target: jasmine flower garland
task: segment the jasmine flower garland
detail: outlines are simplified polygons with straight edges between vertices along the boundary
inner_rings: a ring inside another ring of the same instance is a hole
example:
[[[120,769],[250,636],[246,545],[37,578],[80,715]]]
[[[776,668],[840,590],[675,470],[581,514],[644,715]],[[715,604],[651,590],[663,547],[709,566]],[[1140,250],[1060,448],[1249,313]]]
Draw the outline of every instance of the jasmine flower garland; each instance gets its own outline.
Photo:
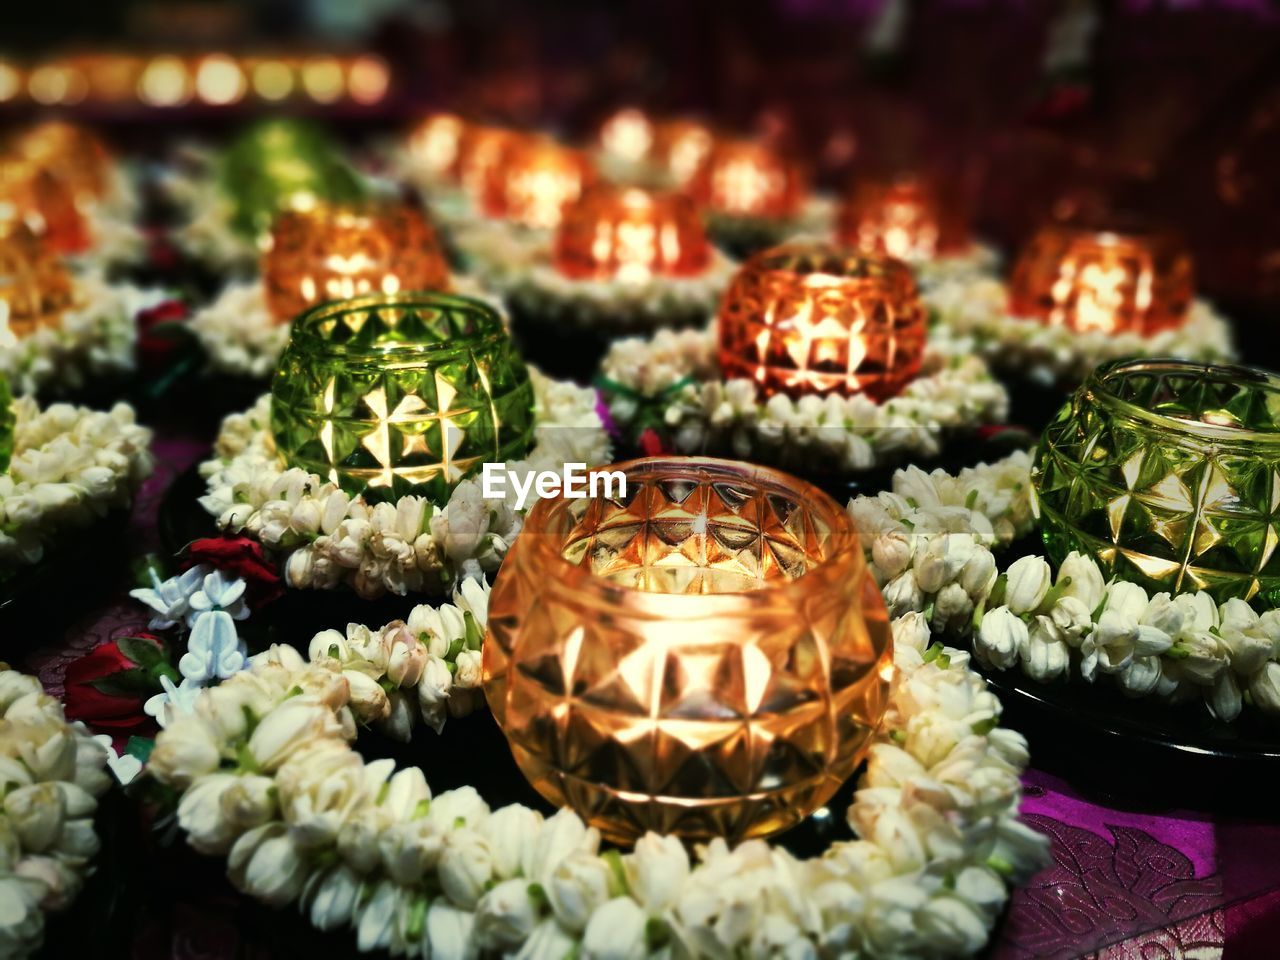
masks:
[[[369,504],[360,496],[349,496],[332,483],[302,470],[286,468],[276,453],[269,428],[269,398],[263,397],[251,411],[226,418],[215,446],[217,458],[200,466],[209,490],[199,503],[216,518],[220,529],[253,537],[279,555],[288,585],[298,588],[330,589],[347,584],[363,597],[423,590],[445,594],[463,578],[479,578],[496,570],[522,525],[522,514],[514,509],[514,484],[507,484],[508,501],[484,499],[478,480],[467,479],[457,486],[442,509],[419,497],[407,496],[394,503]],[[566,461],[594,465],[609,462],[609,445],[592,390],[550,380],[531,370],[535,391],[536,443],[527,460],[505,465],[515,472],[561,468]]]
[[[99,272],[88,272],[76,276],[77,304],[63,312],[59,325],[38,327],[28,335],[18,338],[8,329],[8,306],[0,302],[0,375],[8,378],[15,393],[33,393],[50,385],[72,390],[82,387],[95,377],[127,374],[135,368],[136,318],[138,312],[164,300],[164,295],[158,291],[142,290],[128,285],[108,283]]]
[[[1059,379],[1080,380],[1105,360],[1134,356],[1175,357],[1211,361],[1233,359],[1235,354],[1228,322],[1201,299],[1194,302],[1183,325],[1148,336],[1132,332],[1074,331],[1063,325],[1051,326],[1007,314],[1007,291],[1001,282],[991,277],[975,277],[924,287],[922,296],[939,322],[930,332],[931,339],[945,338],[955,341],[956,347],[974,350],[1003,369],[1016,370],[1024,377],[1052,381]]]
[[[136,424],[133,409],[125,403],[118,404],[109,412],[97,412],[59,402],[42,411],[31,397],[19,397],[12,404],[15,420],[13,456],[8,471],[0,476],[0,571],[41,560],[46,546],[65,529],[84,526],[114,507],[125,506],[154,465],[148,448],[152,432]]]
[[[597,957],[779,954],[944,957],[974,954],[983,947],[1012,885],[1047,861],[1047,840],[1015,819],[1027,747],[1021,736],[998,726],[1000,705],[967,664],[968,654],[931,642],[925,617],[913,613],[894,622],[896,676],[890,704],[847,818],[859,839],[833,844],[822,858],[803,861],[758,839],[733,848],[719,839],[688,854],[678,839],[648,833],[630,853],[600,852],[600,836],[566,808],[550,818],[516,804],[493,811],[469,786],[433,796],[419,768],[396,770],[390,759],[366,763],[353,746],[361,721],[384,709],[375,691],[417,677],[419,703],[437,652],[451,649],[429,613],[369,635],[318,634],[308,663],[290,647],[276,647],[253,658],[248,669],[199,694],[190,714],[173,719],[160,735],[146,770],[181,793],[177,820],[196,850],[227,857],[230,879],[240,890],[275,907],[296,903],[320,930],[352,930],[358,949],[461,958],[486,953]],[[477,584],[458,596],[481,636],[485,615]],[[462,684],[467,641],[447,673]]]
[[[0,665],[0,957],[26,957],[41,947],[47,913],[65,910],[77,896],[100,845],[92,822],[98,798],[111,783],[106,768],[109,752],[80,725],[67,723],[60,702],[46,695],[38,680]]]
[[[717,338],[714,324],[701,331],[659,331],[649,340],[631,339],[616,342],[605,359],[601,374],[612,417],[634,433],[651,423],[668,436],[678,452],[728,451],[739,458],[812,463],[814,458],[839,470],[866,470],[907,453],[931,456],[940,452],[947,430],[1004,420],[1009,402],[1004,388],[991,377],[984,361],[944,344],[929,344],[920,375],[897,396],[879,403],[863,395],[792,398],[779,394],[765,400],[751,380],[721,380],[716,362]]]
[[[894,474],[893,490],[851,501],[848,509],[861,528],[871,567],[893,616],[913,614],[927,618],[933,630],[957,638],[970,638],[978,660],[995,669],[1019,668],[1041,683],[1076,675],[1091,683],[1108,678],[1129,696],[1154,696],[1169,702],[1200,701],[1216,717],[1230,722],[1248,703],[1268,714],[1280,714],[1280,611],[1257,612],[1239,598],[1218,605],[1206,593],[1150,594],[1139,585],[1121,580],[1106,582],[1093,559],[1071,552],[1056,573],[1042,556],[1023,556],[1000,573],[993,551],[1032,530],[1028,453],[1021,453],[953,476],[909,467]]]

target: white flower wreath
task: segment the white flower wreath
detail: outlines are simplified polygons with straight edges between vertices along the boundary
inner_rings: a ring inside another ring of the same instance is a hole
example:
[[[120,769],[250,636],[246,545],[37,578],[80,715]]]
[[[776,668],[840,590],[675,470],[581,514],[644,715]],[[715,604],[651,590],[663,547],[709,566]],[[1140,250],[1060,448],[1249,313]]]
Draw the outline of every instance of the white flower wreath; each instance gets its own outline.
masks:
[[[65,311],[57,326],[41,326],[20,339],[9,329],[7,304],[0,301],[0,376],[7,377],[15,393],[32,393],[49,386],[72,390],[82,387],[94,377],[125,374],[134,370],[137,335],[136,316],[138,312],[162,301],[165,295],[158,291],[144,290],[125,284],[107,282],[99,272],[89,272],[75,276],[76,305]]]
[[[920,376],[895,397],[879,404],[864,395],[792,398],[780,394],[764,400],[751,380],[720,380],[716,362],[717,340],[714,324],[699,331],[658,331],[650,340],[626,339],[613,344],[601,369],[611,415],[623,426],[634,424],[647,408],[657,404],[657,417],[669,432],[678,453],[696,453],[707,449],[726,450],[743,459],[763,458],[782,463],[819,460],[844,471],[869,469],[907,452],[928,456],[938,454],[947,430],[1002,421],[1007,414],[1007,394],[981,360],[946,344],[929,344]]]
[[[326,631],[311,641],[309,663],[290,647],[275,647],[253,658],[249,669],[197,695],[189,712],[169,718],[148,763],[149,774],[181,792],[177,821],[198,851],[228,857],[229,877],[240,890],[277,908],[296,902],[318,929],[352,929],[359,950],[389,949],[393,954],[462,959],[488,953],[525,957],[780,956],[950,957],[973,954],[984,946],[1010,887],[1047,861],[1047,840],[1016,819],[1027,749],[1021,735],[998,726],[1000,706],[960,651],[930,643],[924,618],[915,613],[894,622],[895,681],[886,715],[847,818],[858,839],[834,843],[821,858],[801,860],[758,839],[733,847],[718,839],[688,854],[678,838],[646,834],[630,853],[600,849],[600,835],[565,808],[549,818],[518,804],[492,810],[470,786],[433,796],[419,768],[396,770],[391,759],[366,763],[353,746],[361,719],[408,728],[410,688],[429,719],[461,689],[473,692],[479,681],[479,641],[487,616],[487,592],[471,583],[466,633],[447,626],[445,610],[425,607],[376,633]],[[441,657],[461,643],[452,668]]]
[[[1202,701],[1214,716],[1230,722],[1248,702],[1268,714],[1280,714],[1280,610],[1257,614],[1243,599],[1217,604],[1207,593],[1149,594],[1138,584],[1117,580],[1106,582],[1093,559],[1072,552],[1055,573],[1041,556],[1022,556],[1000,574],[991,550],[1033,530],[1029,454],[1020,452],[1000,461],[952,475],[909,467],[895,474],[892,491],[853,500],[849,508],[861,529],[874,576],[882,586],[892,616],[916,614],[927,619],[934,631],[955,639],[970,638],[979,661],[997,670],[1019,667],[1038,682],[1049,682],[1076,675],[1091,683],[1109,676],[1127,696],[1153,696],[1169,702]]]
[[[0,928],[0,957],[25,957],[38,950],[43,940],[46,913],[65,910],[79,893],[100,845],[93,822],[98,797],[111,785],[106,769],[111,753],[80,724],[68,724],[59,701],[45,694],[39,681],[0,664]]]
[[[1231,360],[1235,355],[1229,323],[1204,301],[1196,300],[1182,326],[1147,336],[1135,333],[1075,332],[1062,325],[1050,326],[1009,315],[1005,284],[991,277],[972,277],[938,284],[922,290],[927,305],[937,320],[930,336],[954,338],[957,349],[971,348],[1002,369],[1015,370],[1023,377],[1052,383],[1060,378],[1080,380],[1105,360],[1138,356],[1174,357],[1212,361]]]
[[[350,497],[332,483],[298,468],[287,469],[276,453],[269,426],[269,397],[263,397],[251,411],[226,417],[215,445],[216,458],[200,466],[209,491],[199,501],[222,530],[253,536],[267,548],[281,553],[287,583],[292,587],[329,589],[347,583],[363,597],[412,591],[446,592],[461,579],[496,570],[523,521],[512,502],[482,498],[480,484],[472,478],[457,485],[443,509],[415,496],[402,497],[395,503],[368,504],[361,496]],[[607,463],[610,443],[597,412],[594,391],[549,379],[531,370],[535,393],[535,445],[526,461],[505,465],[516,473],[561,468],[564,463]]]
[[[512,310],[574,326],[599,328],[611,332],[646,332],[678,318],[701,322],[712,316],[738,265],[714,248],[707,269],[694,276],[670,276],[653,274],[640,278],[574,279],[565,276],[551,264],[552,235],[547,231],[525,229],[499,221],[479,221],[458,228],[451,235],[471,270],[483,275],[495,291],[501,293]]]
[[[268,309],[263,282],[259,279],[229,282],[213,301],[195,312],[189,323],[190,330],[198,339],[208,358],[208,368],[211,372],[256,379],[265,379],[273,372],[289,338],[291,325],[277,322]],[[468,276],[451,277],[451,292],[482,300],[505,318],[505,312],[500,299],[490,294]]]
[[[111,508],[127,504],[143,479],[151,472],[153,461],[148,448],[152,432],[136,423],[133,408],[122,402],[106,413],[60,403],[41,411],[33,398],[21,397],[14,399],[14,449],[8,470],[0,475],[0,569],[39,562],[47,545],[65,528],[81,526],[106,513]]]

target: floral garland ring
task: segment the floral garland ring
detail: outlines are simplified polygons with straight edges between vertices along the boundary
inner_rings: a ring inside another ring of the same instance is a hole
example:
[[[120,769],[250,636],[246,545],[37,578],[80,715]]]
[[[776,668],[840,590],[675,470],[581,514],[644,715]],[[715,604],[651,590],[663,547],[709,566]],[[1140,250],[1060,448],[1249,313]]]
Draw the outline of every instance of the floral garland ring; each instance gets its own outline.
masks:
[[[1138,333],[1076,332],[1062,325],[1051,326],[1008,315],[1006,287],[1000,281],[989,277],[975,277],[933,285],[921,291],[937,322],[930,334],[956,340],[957,350],[968,346],[1001,368],[1018,371],[1024,377],[1052,382],[1062,379],[1081,380],[1100,363],[1112,359],[1138,356],[1175,357],[1213,362],[1232,359],[1235,355],[1229,322],[1204,301],[1196,301],[1182,326],[1147,336]]]
[[[165,298],[160,291],[141,290],[130,285],[107,282],[101,273],[90,271],[75,276],[75,305],[64,311],[57,325],[40,326],[26,336],[18,337],[9,329],[7,304],[0,301],[0,376],[8,378],[14,393],[34,393],[45,387],[74,390],[83,387],[97,377],[127,374],[134,370],[137,335],[136,317],[139,311],[152,307]]]
[[[601,380],[611,415],[619,426],[637,434],[650,426],[666,435],[678,453],[698,453],[709,449],[730,451],[739,458],[812,464],[814,457],[837,470],[868,470],[907,453],[929,456],[939,453],[946,431],[1002,421],[1007,414],[1008,396],[980,359],[944,344],[929,344],[920,376],[894,398],[878,403],[863,395],[792,398],[780,394],[764,400],[751,380],[720,380],[716,361],[717,339],[714,324],[697,332],[661,330],[648,340],[632,339],[615,342],[603,363]]]
[[[1093,559],[1072,552],[1056,572],[1042,556],[1023,556],[1001,572],[991,551],[1033,530],[1029,453],[1019,452],[998,462],[950,475],[909,467],[895,474],[892,491],[855,498],[849,509],[859,524],[872,568],[893,616],[917,615],[927,619],[933,630],[959,642],[971,642],[978,661],[993,669],[1019,668],[1036,681],[1048,683],[1078,676],[1090,684],[1109,677],[1127,696],[1151,696],[1172,703],[1201,701],[1216,718],[1231,722],[1247,703],[1270,715],[1280,714],[1280,609],[1258,614],[1243,599],[1218,604],[1205,592],[1149,595],[1140,585],[1120,580],[1106,582]]]
[[[522,514],[514,508],[513,484],[507,484],[509,501],[483,499],[480,484],[472,478],[457,485],[443,509],[416,495],[403,497],[395,503],[368,504],[362,496],[349,496],[332,483],[298,468],[286,468],[276,453],[269,426],[270,398],[264,396],[249,412],[227,416],[214,446],[217,458],[200,465],[209,491],[199,502],[223,531],[250,536],[278,555],[290,587],[328,589],[347,583],[363,598],[414,591],[446,592],[460,580],[496,570],[522,524]],[[608,463],[609,443],[592,390],[549,379],[531,370],[535,395],[535,445],[527,460],[506,465],[510,471],[560,470],[565,463]]]
[[[574,279],[565,276],[550,263],[551,236],[545,231],[529,230],[494,221],[483,221],[455,231],[454,239],[471,269],[485,276],[489,284],[503,296],[512,313],[584,328],[595,328],[613,333],[650,331],[659,326],[686,323],[703,324],[713,313],[738,264],[713,248],[711,261],[701,273],[691,276],[649,275],[643,278]]]
[[[819,859],[801,860],[758,839],[733,848],[717,839],[689,856],[678,838],[647,834],[630,853],[600,850],[600,835],[566,808],[549,818],[518,804],[492,810],[470,786],[433,796],[419,767],[395,770],[391,759],[365,763],[353,745],[360,722],[404,714],[403,688],[416,685],[419,706],[430,715],[480,672],[477,648],[487,616],[487,593],[471,584],[463,641],[427,606],[376,634],[323,632],[310,643],[308,663],[290,647],[271,647],[222,684],[197,692],[188,709],[169,717],[149,759],[148,773],[181,793],[177,819],[194,848],[227,857],[230,879],[240,890],[274,907],[296,903],[320,930],[351,929],[359,949],[448,958],[520,951],[522,956],[765,955],[958,956],[982,949],[1010,887],[1047,861],[1047,839],[1018,822],[1019,775],[1028,761],[1024,738],[999,726],[1000,705],[960,651],[933,644],[921,615],[894,622],[896,675],[889,707],[847,819],[859,839],[836,843]],[[441,657],[461,642],[452,667]],[[399,705],[386,708],[385,681]]]
[[[195,312],[188,325],[208,357],[208,370],[214,373],[254,379],[266,379],[275,369],[289,338],[291,325],[277,322],[268,309],[264,286],[260,279],[229,282],[213,301]],[[483,289],[470,277],[456,276],[452,280],[452,292],[483,300],[506,318],[501,301]]]
[[[79,724],[68,724],[61,703],[45,694],[39,681],[0,663],[0,926],[0,954],[6,957],[25,957],[38,950],[43,940],[46,913],[65,910],[77,896],[100,846],[93,820],[98,798],[111,784],[106,768],[111,754]]]
[[[121,402],[109,412],[97,412],[59,402],[42,411],[30,396],[16,398],[11,406],[14,414],[13,454],[7,471],[0,474],[0,574],[18,565],[38,563],[49,543],[65,528],[82,526],[129,500],[153,467],[149,447],[152,431],[136,423],[133,408]]]

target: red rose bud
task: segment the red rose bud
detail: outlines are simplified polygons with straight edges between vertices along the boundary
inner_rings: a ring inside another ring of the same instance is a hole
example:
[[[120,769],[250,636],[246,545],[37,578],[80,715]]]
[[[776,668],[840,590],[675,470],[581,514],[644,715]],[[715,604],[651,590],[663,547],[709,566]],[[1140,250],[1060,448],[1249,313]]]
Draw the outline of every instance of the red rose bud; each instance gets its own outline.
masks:
[[[659,434],[652,428],[646,428],[640,435],[637,443],[645,457],[649,457],[662,455],[669,452]]]
[[[103,644],[68,665],[65,676],[64,706],[67,718],[84,722],[94,729],[111,734],[119,751],[131,735],[149,735],[155,731],[155,723],[143,710],[146,699],[161,688],[148,666],[131,659],[121,648],[122,644],[135,650],[152,651],[139,659],[163,659],[164,647],[152,634],[140,634],[135,637]]]
[[[266,557],[260,542],[244,537],[219,537],[194,540],[189,545],[179,567],[184,571],[198,564],[207,564],[221,571],[242,578],[246,584],[246,599],[251,609],[256,609],[278,598],[283,592],[283,582],[275,564]]]
[[[183,338],[176,335],[172,327],[165,326],[184,322],[189,315],[187,305],[179,300],[170,299],[162,302],[153,307],[139,311],[135,317],[138,333],[138,355],[142,368],[152,374],[159,373],[168,367],[174,355],[183,344]]]

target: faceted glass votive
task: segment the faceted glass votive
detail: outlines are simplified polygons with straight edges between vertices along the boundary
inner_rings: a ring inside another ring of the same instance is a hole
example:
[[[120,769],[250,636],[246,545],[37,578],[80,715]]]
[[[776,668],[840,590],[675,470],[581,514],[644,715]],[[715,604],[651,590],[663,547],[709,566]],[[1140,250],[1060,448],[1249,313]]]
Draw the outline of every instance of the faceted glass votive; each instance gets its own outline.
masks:
[[[925,344],[926,314],[910,269],[898,260],[863,256],[845,248],[823,243],[794,243],[769,249],[752,256],[738,271],[722,299],[717,320],[720,341],[719,364],[725,379],[750,378],[768,395],[781,392],[793,395],[837,393],[848,395],[862,392],[878,400],[896,395],[919,372]]]
[[[715,213],[737,216],[781,219],[797,214],[804,199],[805,189],[804,179],[798,168],[766,145],[757,142],[728,140],[715,142],[689,184],[690,193],[700,205]]]
[[[516,132],[508,129],[471,124],[464,128],[459,144],[453,177],[477,207],[482,206],[491,171],[500,161],[506,147],[520,136]]]
[[[512,138],[505,145],[498,160],[489,167],[483,197],[484,212],[488,217],[502,218],[528,228],[551,229],[559,225],[565,205],[576,201],[594,177],[592,167],[584,152],[563,146],[548,138],[530,136]]]
[[[451,114],[439,113],[427,117],[411,132],[408,143],[409,154],[415,167],[431,178],[444,178],[452,171],[457,160],[460,143],[466,123],[459,117]]]
[[[220,173],[221,191],[232,207],[231,224],[241,235],[254,239],[265,236],[278,212],[291,209],[306,210],[319,201],[350,203],[360,200],[363,190],[354,173],[341,158],[338,148],[320,129],[303,121],[276,119],[255,124],[232,144],[223,157]]]
[[[646,113],[636,107],[627,107],[617,111],[605,120],[599,131],[599,143],[603,151],[626,161],[635,162],[644,159],[653,147],[655,138],[655,126]]]
[[[1039,230],[1015,264],[1009,289],[1009,309],[1013,315],[1035,319],[1049,325],[1064,325],[1076,331],[1129,332],[1149,334],[1181,325],[1195,295],[1191,254],[1179,238],[1170,233],[1132,231],[1122,232],[1053,223]]]
[[[1106,572],[1160,591],[1208,591],[1219,601],[1236,596],[1271,606],[1280,605],[1280,516],[1280,379],[1272,374],[1237,366],[1213,366],[1173,360],[1134,360],[1105,363],[1093,372],[1043,433],[1032,471],[1035,505],[1049,556],[1059,563],[1072,549],[1094,556]]]
[[[892,666],[886,605],[865,564],[853,521],[828,495],[785,473],[735,462],[700,458],[657,458],[611,467],[626,475],[625,496],[615,489],[587,499],[545,498],[533,506],[491,594],[484,666],[486,698],[525,776],[555,805],[567,804],[612,840],[631,841],[648,829],[699,839],[763,836],[791,827],[822,805],[853,772],[884,712]]]
[[[641,189],[600,184],[588,190],[579,201],[567,207],[555,241],[554,264],[562,274],[577,279],[597,278],[624,281],[645,281],[654,275],[687,276],[703,272],[711,261],[711,250],[698,212],[688,198],[674,193],[655,193]]]
[[[714,137],[709,128],[697,121],[677,119],[660,123],[656,126],[652,154],[665,169],[677,186],[684,186],[691,180],[712,148]]]
[[[49,121],[33,126],[16,136],[13,144],[15,152],[41,169],[47,170],[57,179],[66,184],[77,201],[85,202],[100,199],[106,194],[111,162],[110,155],[101,140],[86,128],[61,121]]]
[[[9,329],[18,337],[25,337],[41,326],[59,326],[63,312],[72,306],[75,300],[73,279],[66,265],[20,220],[0,219],[0,302],[4,305]]]
[[[88,249],[92,241],[87,220],[69,184],[29,159],[17,156],[0,156],[0,217],[22,220],[39,236],[49,249],[61,253],[77,253]]]
[[[393,294],[403,290],[448,289],[449,271],[433,230],[421,212],[409,204],[388,202],[353,205],[318,204],[307,210],[284,211],[276,217],[272,227],[270,248],[263,258],[262,273],[268,306],[277,323],[286,323],[315,304],[373,293]]]
[[[533,393],[528,373],[496,312],[480,301],[434,292],[410,292],[393,295],[379,294],[318,306],[298,317],[272,383],[271,422],[277,448],[287,462],[338,483],[346,491],[384,499],[415,493],[442,505],[457,482],[480,469],[482,462],[520,459],[529,451],[533,429]]]
[[[908,261],[928,260],[938,254],[950,253],[963,249],[969,240],[958,217],[945,211],[936,193],[920,180],[912,178],[857,184],[840,212],[839,235],[841,242],[864,253],[889,256]]]

